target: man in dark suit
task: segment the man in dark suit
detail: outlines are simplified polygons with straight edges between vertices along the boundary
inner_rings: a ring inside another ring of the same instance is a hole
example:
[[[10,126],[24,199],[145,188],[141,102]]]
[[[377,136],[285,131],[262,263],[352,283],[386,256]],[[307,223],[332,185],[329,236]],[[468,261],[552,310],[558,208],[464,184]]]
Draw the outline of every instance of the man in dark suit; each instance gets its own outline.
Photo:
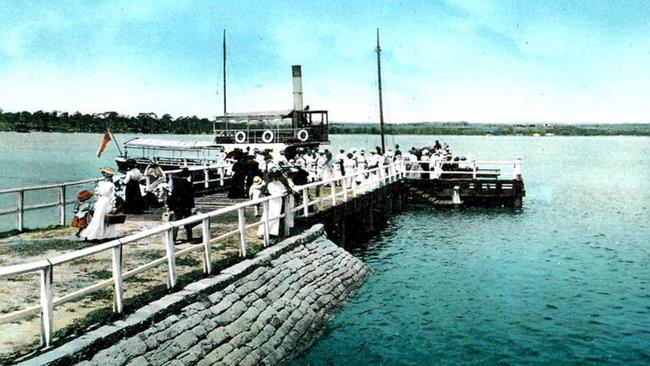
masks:
[[[169,208],[174,214],[174,220],[178,220],[192,216],[192,210],[195,206],[193,184],[187,179],[190,175],[188,168],[183,168],[178,177],[173,179],[173,186],[171,194],[168,198],[167,203]],[[187,241],[191,242],[193,240],[192,235],[192,227],[195,225],[184,225],[187,235]],[[174,229],[173,236],[176,242],[177,230],[179,229]]]

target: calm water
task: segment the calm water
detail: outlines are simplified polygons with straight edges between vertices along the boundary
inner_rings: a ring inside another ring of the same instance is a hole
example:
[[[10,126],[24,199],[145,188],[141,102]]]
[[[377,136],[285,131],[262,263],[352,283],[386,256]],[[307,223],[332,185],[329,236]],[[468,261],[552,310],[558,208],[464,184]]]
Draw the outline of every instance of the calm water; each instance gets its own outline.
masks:
[[[375,364],[393,365],[466,364],[568,364],[582,363],[650,364],[650,173],[650,138],[468,138],[446,138],[458,150],[492,158],[523,157],[527,195],[522,213],[499,210],[446,211],[416,210],[395,217],[381,235],[354,253],[371,267],[374,274],[355,296],[332,318],[319,342],[291,365],[352,365]]]
[[[601,363],[650,364],[650,180],[650,139],[631,137],[476,137],[442,136],[458,154],[485,159],[523,158],[523,171],[527,192],[522,212],[514,213],[508,210],[434,211],[420,208],[393,218],[385,231],[365,247],[354,252],[374,270],[374,275],[329,323],[321,340],[293,365],[422,364],[480,364]],[[93,177],[101,166],[111,164],[116,149],[111,146],[100,160],[94,155],[101,138],[99,134],[0,133],[0,188]],[[332,136],[333,146],[368,148],[379,143],[375,136]],[[399,136],[386,142],[407,147],[433,143],[433,136]],[[11,226],[14,218],[5,216],[0,225]],[[16,199],[0,197],[0,208]],[[128,136],[117,135],[122,142]],[[189,140],[198,136],[180,136]]]

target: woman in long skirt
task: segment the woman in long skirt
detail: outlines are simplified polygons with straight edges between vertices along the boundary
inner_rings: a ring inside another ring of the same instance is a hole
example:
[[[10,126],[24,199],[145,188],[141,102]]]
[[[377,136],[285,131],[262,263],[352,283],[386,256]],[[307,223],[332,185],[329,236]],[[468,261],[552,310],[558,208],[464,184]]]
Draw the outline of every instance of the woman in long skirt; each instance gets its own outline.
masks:
[[[129,159],[129,166],[130,170],[125,174],[124,183],[126,184],[125,195],[126,212],[132,214],[140,214],[145,210],[146,206],[140,186],[140,180],[142,179],[142,175],[136,165],[135,161]]]
[[[269,219],[269,236],[279,236],[279,227],[280,223],[279,218],[282,212],[283,201],[282,197],[269,199],[268,210],[264,210],[262,217],[262,220],[266,220],[267,216]],[[271,174],[271,180],[267,185],[268,195],[270,196],[285,195],[288,191],[286,184],[281,181],[282,175],[281,171],[276,171]],[[264,226],[263,224],[258,227],[257,236],[262,238],[264,234]]]
[[[107,225],[105,221],[106,214],[110,213],[114,210],[115,198],[115,187],[112,178],[115,171],[111,168],[104,168],[100,171],[104,176],[104,180],[98,182],[95,189],[95,195],[97,199],[94,208],[94,212],[91,220],[88,226],[81,232],[80,237],[86,240],[97,240],[115,238],[120,235],[117,225]]]

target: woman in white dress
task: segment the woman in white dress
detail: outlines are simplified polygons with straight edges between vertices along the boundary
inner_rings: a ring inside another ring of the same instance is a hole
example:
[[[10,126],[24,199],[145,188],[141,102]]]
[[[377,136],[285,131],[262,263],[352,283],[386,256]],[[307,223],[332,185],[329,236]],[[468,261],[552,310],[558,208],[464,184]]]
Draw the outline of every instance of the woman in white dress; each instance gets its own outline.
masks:
[[[98,182],[95,189],[96,202],[94,207],[94,211],[92,219],[87,227],[81,232],[80,237],[86,240],[97,240],[115,238],[120,235],[117,225],[106,225],[105,220],[106,214],[110,213],[114,210],[115,200],[115,187],[112,179],[115,172],[112,168],[107,167],[100,170],[105,179]]]
[[[266,220],[266,217],[269,217],[269,235],[278,237],[279,233],[279,228],[280,222],[278,217],[281,213],[283,204],[283,198],[281,197],[269,199],[268,210],[264,210],[262,217],[262,220]],[[283,195],[290,191],[289,190],[288,183],[282,181],[283,177],[282,172],[278,170],[272,172],[270,177],[271,181],[267,183],[267,187],[268,195],[271,196]],[[262,238],[264,235],[264,226],[263,224],[258,227],[257,236]]]

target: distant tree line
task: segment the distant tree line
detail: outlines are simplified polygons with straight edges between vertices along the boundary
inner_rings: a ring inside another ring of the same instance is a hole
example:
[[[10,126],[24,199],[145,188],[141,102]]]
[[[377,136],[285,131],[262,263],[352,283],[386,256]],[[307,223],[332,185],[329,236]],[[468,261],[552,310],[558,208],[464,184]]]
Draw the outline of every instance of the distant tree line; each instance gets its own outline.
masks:
[[[384,129],[385,134],[402,135],[522,135],[545,135],[549,134],[561,136],[614,136],[621,135],[650,136],[650,124],[625,123],[621,124],[491,124],[460,122],[423,122],[419,123],[387,124]],[[330,126],[329,132],[333,134],[379,134],[380,130],[378,124],[358,123],[335,123]]]
[[[74,113],[38,111],[32,113],[27,111],[19,112],[4,112],[0,109],[0,131],[34,131],[57,132],[103,132],[109,127],[112,132],[129,133],[158,133],[193,134],[212,133],[213,123],[208,119],[195,116],[188,117],[184,116],[175,118],[168,114],[159,116],[154,113],[141,113],[136,116],[130,116],[122,115],[116,112],[107,112],[96,114],[83,114],[79,112]]]
[[[159,116],[154,113],[141,113],[136,116],[128,116],[113,112],[91,114],[39,111],[33,112],[5,112],[0,109],[0,131],[84,132],[97,133],[103,132],[108,128],[117,133],[194,134],[211,134],[213,130],[213,120],[205,118],[183,116],[174,118],[168,114]],[[619,135],[629,135],[650,136],[650,124],[625,123],[621,124],[491,124],[460,122],[421,122],[415,123],[386,124],[385,134],[442,135],[518,135],[547,134],[571,136]],[[331,123],[329,130],[330,134],[379,134],[379,125],[375,123]],[[245,127],[231,122],[230,129],[236,129]]]

